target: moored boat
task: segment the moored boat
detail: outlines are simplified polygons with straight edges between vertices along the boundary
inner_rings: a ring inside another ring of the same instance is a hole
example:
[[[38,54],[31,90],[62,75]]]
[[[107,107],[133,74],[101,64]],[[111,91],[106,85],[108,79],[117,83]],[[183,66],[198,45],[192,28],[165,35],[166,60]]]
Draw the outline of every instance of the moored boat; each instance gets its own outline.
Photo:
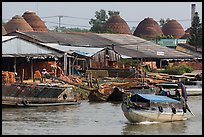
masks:
[[[100,92],[100,90],[94,90],[90,91],[89,96],[88,95],[89,102],[99,102],[104,101],[104,102],[108,101],[106,102],[118,101],[122,101],[122,98],[125,93],[122,88],[116,87],[112,88],[111,87],[111,91],[105,92],[101,93],[103,92]]]
[[[72,87],[51,86],[47,85],[38,85],[28,84],[22,83],[24,84],[19,84],[15,83],[17,84],[2,84],[2,106],[5,107],[26,107],[43,106],[47,106],[66,105],[71,105],[80,104],[80,103],[76,96],[78,95],[76,93],[72,91]]]

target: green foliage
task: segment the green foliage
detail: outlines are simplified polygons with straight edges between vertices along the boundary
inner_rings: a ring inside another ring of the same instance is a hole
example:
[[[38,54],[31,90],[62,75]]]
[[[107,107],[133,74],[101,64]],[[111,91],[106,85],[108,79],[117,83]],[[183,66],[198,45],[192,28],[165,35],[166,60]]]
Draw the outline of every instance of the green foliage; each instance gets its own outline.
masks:
[[[192,27],[190,29],[190,38],[188,40],[189,44],[195,46],[197,48],[202,48],[202,23],[200,23],[200,19],[198,13],[199,12],[196,12],[192,22]]]
[[[6,24],[7,23],[2,20],[2,26],[5,26]]]
[[[108,11],[108,15],[111,17],[112,16],[119,15],[121,13],[118,11]]]
[[[161,70],[163,71],[159,73],[166,73],[172,75],[181,75],[185,73],[189,73],[193,71],[193,68],[184,64],[180,64],[180,65],[172,67],[168,66],[167,67],[165,70]]]
[[[162,26],[163,28],[164,24],[165,24],[171,19],[167,18],[166,20],[162,18],[161,18],[159,22],[161,28]]]
[[[95,14],[95,18],[97,19],[91,19],[89,22],[90,25],[92,25],[91,29],[90,30],[90,31],[98,33],[104,32],[103,29],[103,25],[106,21],[108,19],[108,15],[107,15],[105,10],[101,9],[100,11],[96,11]]]
[[[122,66],[123,63],[125,66],[136,66],[140,63],[139,62],[138,60],[130,59],[121,59],[119,62],[119,66]]]
[[[89,30],[87,29],[76,28],[72,28],[60,27],[60,32],[89,32]],[[58,32],[58,26],[54,26],[56,27],[52,30],[49,30],[53,32]]]
[[[109,18],[114,15],[119,15],[120,12],[118,11],[108,11],[108,16],[105,10],[103,9],[99,10],[101,11],[96,11],[95,14],[95,19],[90,19],[89,24],[93,26],[90,28],[91,33],[92,32],[101,33],[115,33],[109,30],[104,30],[103,26],[106,22],[108,19]]]

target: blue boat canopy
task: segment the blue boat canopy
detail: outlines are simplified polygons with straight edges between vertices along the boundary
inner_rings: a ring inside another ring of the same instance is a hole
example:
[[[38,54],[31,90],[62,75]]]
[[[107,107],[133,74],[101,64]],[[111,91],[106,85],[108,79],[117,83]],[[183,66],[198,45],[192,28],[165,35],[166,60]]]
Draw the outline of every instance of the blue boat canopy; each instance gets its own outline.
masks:
[[[135,94],[145,99],[150,101],[151,102],[165,102],[169,103],[170,102],[179,103],[179,101],[174,99],[172,99],[166,96],[163,96],[151,94]]]

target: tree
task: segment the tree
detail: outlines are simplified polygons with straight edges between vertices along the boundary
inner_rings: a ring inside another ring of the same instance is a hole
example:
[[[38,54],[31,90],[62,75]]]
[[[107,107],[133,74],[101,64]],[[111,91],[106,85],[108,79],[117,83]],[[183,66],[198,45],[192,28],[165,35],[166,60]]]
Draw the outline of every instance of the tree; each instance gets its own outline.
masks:
[[[106,21],[108,19],[108,15],[107,15],[105,10],[101,9],[100,11],[96,11],[95,14],[96,19],[91,19],[89,22],[90,25],[92,25],[91,29],[90,30],[90,31],[99,33],[102,32],[103,32],[103,25]]]
[[[163,25],[167,23],[170,19],[168,17],[165,21],[162,17],[159,22],[161,28],[162,26],[163,28]]]
[[[188,39],[188,43],[191,45],[195,46],[197,50],[197,48],[202,48],[202,23],[200,23],[200,19],[198,13],[199,12],[196,12],[192,22],[192,25],[190,29],[190,38]]]
[[[96,19],[91,19],[89,22],[90,25],[92,25],[91,29],[89,30],[93,32],[100,33],[111,32],[112,34],[112,32],[108,30],[104,30],[103,27],[103,26],[110,17],[115,15],[119,15],[121,13],[118,11],[108,11],[108,16],[105,10],[101,9],[100,11],[96,11],[95,14]]]
[[[61,27],[60,28],[60,32],[89,32],[89,30],[88,29],[74,28],[67,28],[63,26]],[[53,30],[49,30],[53,32],[58,32],[59,28],[58,30],[58,26],[55,26]]]
[[[118,11],[108,11],[108,14],[110,17],[115,15],[119,15],[121,13]]]
[[[7,23],[2,20],[2,26],[5,26],[6,24]]]

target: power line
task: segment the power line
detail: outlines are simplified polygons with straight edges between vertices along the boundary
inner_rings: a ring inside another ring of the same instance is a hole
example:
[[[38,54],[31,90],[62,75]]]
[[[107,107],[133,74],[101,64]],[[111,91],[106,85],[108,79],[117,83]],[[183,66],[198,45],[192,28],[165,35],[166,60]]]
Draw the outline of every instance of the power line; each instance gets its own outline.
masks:
[[[71,18],[78,19],[87,20],[91,20],[88,18],[77,17],[71,16],[62,15],[58,15],[56,16],[52,16],[40,17],[43,18],[51,18],[60,17]]]
[[[61,25],[71,26],[75,26],[82,27],[90,28],[91,26],[80,25],[76,25],[75,23],[75,25],[71,24],[61,23]],[[46,23],[58,24],[59,26],[59,23],[50,21],[43,21]]]

